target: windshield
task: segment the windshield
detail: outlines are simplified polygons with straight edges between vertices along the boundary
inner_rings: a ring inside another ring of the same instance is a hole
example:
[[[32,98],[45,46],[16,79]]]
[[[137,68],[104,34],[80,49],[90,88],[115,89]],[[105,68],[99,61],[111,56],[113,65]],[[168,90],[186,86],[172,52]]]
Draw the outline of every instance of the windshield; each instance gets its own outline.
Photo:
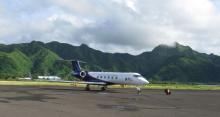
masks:
[[[133,75],[133,76],[138,78],[139,77],[143,77],[140,75]]]

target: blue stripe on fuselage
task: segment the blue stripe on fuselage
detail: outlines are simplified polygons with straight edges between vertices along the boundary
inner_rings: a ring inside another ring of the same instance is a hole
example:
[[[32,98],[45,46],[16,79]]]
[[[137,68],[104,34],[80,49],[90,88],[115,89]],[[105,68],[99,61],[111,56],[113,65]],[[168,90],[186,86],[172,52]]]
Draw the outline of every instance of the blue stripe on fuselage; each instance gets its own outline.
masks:
[[[82,79],[83,81],[90,82],[104,82],[108,85],[113,85],[114,83],[108,81],[104,81],[96,78],[90,75],[89,74],[87,71],[87,75],[83,78]],[[75,77],[80,78],[80,76],[78,75]]]
[[[89,82],[104,82],[108,85],[113,85],[114,83],[108,81],[104,81],[96,78],[88,74],[87,75],[86,77]]]

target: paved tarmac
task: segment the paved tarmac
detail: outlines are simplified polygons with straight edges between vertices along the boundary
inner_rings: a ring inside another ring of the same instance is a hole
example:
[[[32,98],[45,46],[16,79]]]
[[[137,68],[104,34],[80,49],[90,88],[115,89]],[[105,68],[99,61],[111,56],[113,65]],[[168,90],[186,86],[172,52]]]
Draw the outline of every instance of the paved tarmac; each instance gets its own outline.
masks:
[[[102,91],[84,91],[83,88],[61,87],[38,87],[4,86],[0,86],[0,117],[220,117],[220,91],[200,91],[178,90],[173,90],[172,95],[168,96],[164,94],[163,90],[142,90],[142,95],[136,94],[136,89],[108,89],[108,91],[100,92]]]

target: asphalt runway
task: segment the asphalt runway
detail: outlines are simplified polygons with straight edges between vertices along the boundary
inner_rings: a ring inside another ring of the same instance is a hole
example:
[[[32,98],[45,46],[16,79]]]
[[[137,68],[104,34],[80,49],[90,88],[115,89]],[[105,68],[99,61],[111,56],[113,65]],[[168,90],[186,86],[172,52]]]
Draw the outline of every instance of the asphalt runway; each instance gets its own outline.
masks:
[[[164,94],[163,90],[142,90],[142,95],[136,94],[136,89],[108,89],[108,91],[100,92],[102,91],[84,91],[83,88],[65,87],[38,87],[4,86],[0,86],[0,117],[220,117],[220,91],[200,91],[178,90],[173,90],[172,95],[168,96]]]

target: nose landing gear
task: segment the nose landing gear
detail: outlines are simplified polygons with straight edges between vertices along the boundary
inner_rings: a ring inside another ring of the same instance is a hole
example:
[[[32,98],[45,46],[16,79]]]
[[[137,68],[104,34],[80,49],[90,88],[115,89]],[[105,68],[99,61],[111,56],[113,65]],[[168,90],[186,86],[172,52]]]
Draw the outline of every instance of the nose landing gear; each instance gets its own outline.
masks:
[[[137,94],[140,95],[141,95],[141,88],[140,87],[136,87],[137,91]]]

